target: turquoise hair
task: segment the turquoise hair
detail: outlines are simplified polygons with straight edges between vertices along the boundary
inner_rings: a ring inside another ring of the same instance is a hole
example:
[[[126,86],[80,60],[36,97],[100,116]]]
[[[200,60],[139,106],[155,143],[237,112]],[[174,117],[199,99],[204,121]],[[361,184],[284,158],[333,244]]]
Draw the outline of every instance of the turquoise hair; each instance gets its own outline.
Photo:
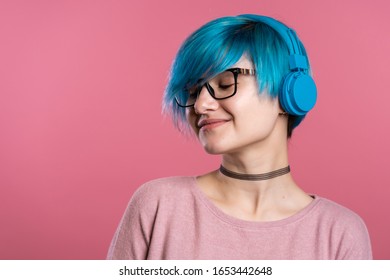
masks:
[[[175,96],[179,95],[185,98],[188,94],[187,89],[204,82],[219,73],[224,71],[232,66],[245,54],[251,61],[254,67],[259,88],[259,94],[266,92],[271,98],[276,98],[281,90],[283,78],[289,71],[289,52],[288,47],[281,36],[271,27],[261,21],[262,17],[257,15],[239,15],[219,18],[209,22],[194,32],[185,40],[180,48],[172,65],[169,79],[163,99],[163,112],[171,114],[175,126],[181,128],[184,123],[188,127],[185,117],[185,108],[179,107],[175,101]],[[304,116],[289,116],[289,128],[288,136],[290,137],[293,129],[303,120]],[[301,41],[297,38],[303,54],[307,54]]]

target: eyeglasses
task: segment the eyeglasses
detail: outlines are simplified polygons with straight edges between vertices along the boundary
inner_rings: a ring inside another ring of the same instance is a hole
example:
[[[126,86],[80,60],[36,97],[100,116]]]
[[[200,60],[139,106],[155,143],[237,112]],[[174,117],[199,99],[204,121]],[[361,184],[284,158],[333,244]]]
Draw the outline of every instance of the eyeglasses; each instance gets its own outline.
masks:
[[[187,89],[187,95],[181,96],[177,95],[175,98],[177,104],[181,107],[192,107],[195,103],[204,85],[212,97],[217,100],[221,100],[229,98],[235,95],[237,91],[237,84],[238,74],[249,75],[255,75],[255,70],[251,69],[235,68],[231,68],[224,71],[213,78],[207,82],[203,84]]]

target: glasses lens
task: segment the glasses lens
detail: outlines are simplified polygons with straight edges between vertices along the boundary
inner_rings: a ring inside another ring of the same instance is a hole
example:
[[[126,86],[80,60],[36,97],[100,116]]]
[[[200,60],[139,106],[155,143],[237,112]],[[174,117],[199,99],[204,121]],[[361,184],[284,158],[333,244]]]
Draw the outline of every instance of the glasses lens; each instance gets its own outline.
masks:
[[[226,71],[219,74],[210,80],[205,86],[210,94],[212,96],[216,99],[222,99],[227,98],[235,94],[237,86],[234,72]],[[193,106],[197,99],[199,92],[204,88],[199,86],[191,88],[187,91],[187,95],[181,96],[176,96],[176,101],[180,106],[184,107]]]
[[[214,97],[217,99],[222,99],[227,98],[231,96],[235,93],[236,89],[236,83],[234,73],[230,71],[226,71],[221,73],[215,77],[209,82],[209,86],[212,88]]]

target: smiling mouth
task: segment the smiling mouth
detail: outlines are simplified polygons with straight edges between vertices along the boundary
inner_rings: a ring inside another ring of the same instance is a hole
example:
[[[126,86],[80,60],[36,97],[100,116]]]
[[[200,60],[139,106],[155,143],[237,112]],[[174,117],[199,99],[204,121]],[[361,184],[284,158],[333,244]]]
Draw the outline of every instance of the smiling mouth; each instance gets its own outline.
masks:
[[[222,125],[228,122],[230,120],[210,120],[212,121],[203,122],[205,123],[201,123],[198,126],[200,130],[209,130]]]

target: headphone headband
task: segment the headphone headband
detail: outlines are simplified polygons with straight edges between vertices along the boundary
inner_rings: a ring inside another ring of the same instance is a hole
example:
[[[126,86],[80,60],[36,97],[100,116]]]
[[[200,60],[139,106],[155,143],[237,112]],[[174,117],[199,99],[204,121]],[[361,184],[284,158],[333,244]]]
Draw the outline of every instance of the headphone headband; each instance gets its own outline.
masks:
[[[289,58],[289,64],[290,70],[296,70],[300,69],[307,70],[308,68],[308,64],[306,56],[302,52],[300,47],[297,41],[297,37],[296,32],[292,29],[286,26],[282,23],[270,17],[257,15],[245,14],[241,16],[243,16],[250,19],[258,21],[264,23],[270,27],[278,33],[282,38],[286,44],[289,50],[290,57]]]
[[[279,94],[279,100],[282,108],[289,114],[297,116],[305,116],[315,105],[317,97],[317,90],[314,80],[307,74],[305,70],[308,70],[308,58],[303,52],[298,38],[294,30],[288,27],[282,23],[272,18],[264,16],[249,14],[240,16],[256,22],[261,22],[267,25],[277,32],[282,38],[286,44],[289,50],[289,64],[290,72],[284,78],[281,92]]]

